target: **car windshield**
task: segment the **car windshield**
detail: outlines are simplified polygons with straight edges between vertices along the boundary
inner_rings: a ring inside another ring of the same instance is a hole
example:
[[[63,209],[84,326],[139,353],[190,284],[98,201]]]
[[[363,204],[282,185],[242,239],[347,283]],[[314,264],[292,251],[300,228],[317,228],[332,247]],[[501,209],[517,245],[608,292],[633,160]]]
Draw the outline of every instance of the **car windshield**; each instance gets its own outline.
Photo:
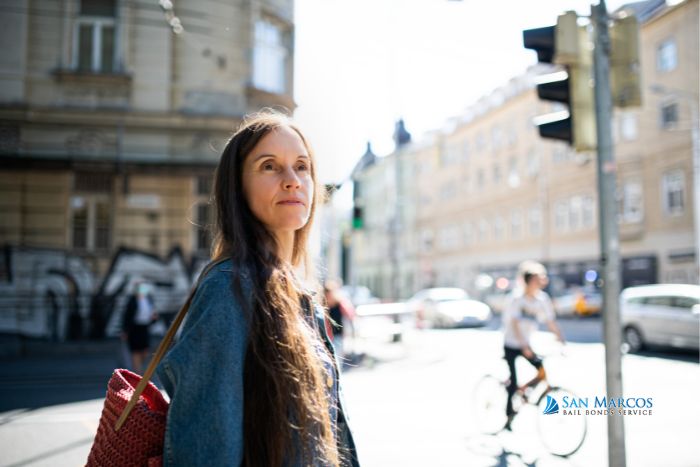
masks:
[[[463,300],[467,298],[467,297],[462,296],[464,297],[454,297],[440,298],[436,299],[436,301],[441,303],[448,302]]]
[[[468,294],[464,290],[458,289],[435,289],[429,294],[429,298],[435,301],[440,302],[447,302],[451,301],[464,300],[469,298]]]

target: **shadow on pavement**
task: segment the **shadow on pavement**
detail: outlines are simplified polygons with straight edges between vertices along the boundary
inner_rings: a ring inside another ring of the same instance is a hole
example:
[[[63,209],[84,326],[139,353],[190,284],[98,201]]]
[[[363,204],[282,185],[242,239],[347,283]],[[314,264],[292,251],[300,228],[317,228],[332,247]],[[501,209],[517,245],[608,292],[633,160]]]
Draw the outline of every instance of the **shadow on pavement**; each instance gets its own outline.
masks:
[[[512,467],[516,466],[531,467],[536,467],[540,465],[550,466],[555,465],[574,467],[581,465],[572,459],[548,455],[544,458],[529,456],[522,453],[511,451],[506,447],[498,435],[486,435],[481,434],[467,437],[467,449],[474,455],[484,459],[492,461],[491,467]]]
[[[682,362],[696,363],[700,363],[700,353],[696,350],[662,347],[651,347],[650,347],[638,352],[630,354],[628,355],[634,355],[649,358],[656,358],[670,360],[674,360]]]
[[[105,397],[108,381],[114,369],[119,366],[116,357],[109,355],[88,355],[84,356],[65,356],[22,358],[0,362],[0,413],[18,409],[35,409],[50,406],[96,399]]]
[[[62,454],[76,448],[92,443],[95,437],[91,437],[82,439],[48,451],[6,466],[7,467],[18,467],[30,465],[37,462],[44,461],[55,456]]]

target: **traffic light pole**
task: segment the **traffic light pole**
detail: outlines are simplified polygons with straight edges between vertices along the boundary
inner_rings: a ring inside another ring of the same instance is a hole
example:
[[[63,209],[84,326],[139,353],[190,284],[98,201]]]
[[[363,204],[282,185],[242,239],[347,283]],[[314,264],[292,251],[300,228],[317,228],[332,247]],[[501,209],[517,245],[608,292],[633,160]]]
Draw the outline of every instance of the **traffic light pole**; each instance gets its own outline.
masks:
[[[591,17],[594,28],[594,69],[598,163],[599,215],[602,271],[603,275],[603,330],[605,347],[607,396],[611,399],[622,397],[621,346],[621,329],[619,313],[620,276],[620,262],[616,193],[616,167],[614,157],[611,122],[612,118],[612,98],[610,86],[610,40],[608,28],[608,16],[604,0],[600,0],[599,5],[591,5]],[[608,466],[613,467],[625,467],[626,463],[624,425],[624,418],[620,415],[607,416],[608,430]]]

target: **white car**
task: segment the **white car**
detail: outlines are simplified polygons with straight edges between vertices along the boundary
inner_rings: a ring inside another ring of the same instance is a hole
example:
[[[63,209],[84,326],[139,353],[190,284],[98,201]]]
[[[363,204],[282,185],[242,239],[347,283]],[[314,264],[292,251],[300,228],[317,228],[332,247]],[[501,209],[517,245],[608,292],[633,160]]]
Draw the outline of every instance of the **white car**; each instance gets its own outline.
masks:
[[[620,310],[624,341],[632,352],[640,350],[648,344],[693,349],[697,350],[700,346],[700,286],[687,284],[658,284],[633,287],[623,290],[620,296]]]
[[[491,320],[492,312],[489,306],[482,302],[470,298],[465,290],[458,288],[436,288],[424,289],[416,293],[408,302],[409,307],[415,314],[418,325],[427,325],[434,327],[479,326],[485,325]]]

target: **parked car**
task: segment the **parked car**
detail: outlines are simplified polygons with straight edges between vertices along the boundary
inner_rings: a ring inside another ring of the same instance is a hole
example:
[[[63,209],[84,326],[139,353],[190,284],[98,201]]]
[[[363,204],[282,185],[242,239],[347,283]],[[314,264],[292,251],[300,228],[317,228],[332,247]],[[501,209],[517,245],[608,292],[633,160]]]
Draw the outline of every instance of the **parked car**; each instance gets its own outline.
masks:
[[[555,311],[558,316],[571,316],[575,315],[586,316],[591,316],[600,312],[602,304],[602,296],[597,290],[584,290],[576,288],[565,290],[552,298],[553,304]]]
[[[433,327],[484,326],[490,321],[492,314],[490,307],[484,303],[470,298],[465,290],[458,288],[429,288],[417,292],[408,302],[409,309],[416,314],[416,320],[419,325],[427,325]]]
[[[630,351],[635,352],[651,344],[699,350],[700,344],[700,286],[685,284],[658,284],[626,288],[620,295],[621,320],[624,340]]]
[[[372,295],[370,289],[364,286],[351,286],[348,285],[341,287],[341,292],[351,301],[354,306],[358,306],[367,304],[371,304],[380,303],[380,299]]]

